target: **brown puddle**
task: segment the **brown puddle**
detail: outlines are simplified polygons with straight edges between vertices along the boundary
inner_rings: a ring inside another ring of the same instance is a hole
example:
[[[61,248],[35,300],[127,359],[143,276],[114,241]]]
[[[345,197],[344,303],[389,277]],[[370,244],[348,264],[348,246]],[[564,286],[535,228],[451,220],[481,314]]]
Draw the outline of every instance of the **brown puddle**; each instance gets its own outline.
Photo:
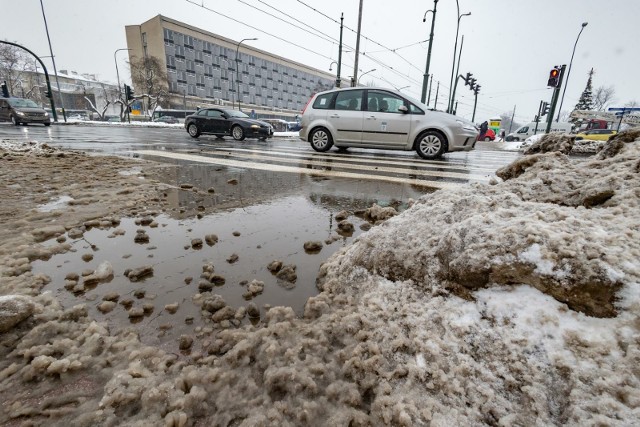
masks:
[[[307,298],[317,294],[315,280],[319,267],[330,255],[362,233],[360,226],[366,221],[353,215],[347,219],[355,226],[352,234],[339,233],[334,215],[344,209],[352,211],[371,206],[372,200],[361,200],[316,194],[309,197],[292,195],[261,204],[205,215],[200,218],[174,219],[164,214],[154,217],[157,227],[136,225],[134,218],[123,218],[119,226],[106,229],[93,228],[85,232],[82,239],[66,239],[75,251],[53,256],[50,260],[33,262],[33,272],[47,274],[52,279],[45,289],[55,293],[65,307],[86,303],[90,310],[90,315],[100,321],[107,321],[113,331],[134,325],[144,343],[162,345],[171,342],[172,349],[180,335],[197,333],[202,327],[211,327],[191,297],[199,293],[198,284],[205,264],[214,264],[215,274],[224,277],[225,285],[213,286],[211,293],[220,295],[233,310],[253,302],[264,312],[264,305],[287,305],[301,315]],[[64,288],[66,275],[70,273],[82,274],[84,270],[94,270],[105,260],[113,266],[113,279],[77,294]],[[147,311],[143,317],[131,320],[125,307],[119,303],[110,313],[104,314],[97,309],[105,294],[119,293],[119,302],[130,299],[135,307],[141,308],[146,304]],[[274,260],[280,260],[286,265],[295,265],[297,277],[294,285],[277,279],[266,267]],[[248,287],[239,283],[255,279],[264,282],[264,291],[249,301],[242,298]],[[147,265],[153,266],[153,274],[134,283],[124,275],[127,269],[135,269]],[[320,241],[324,244],[318,253],[306,253],[303,246],[306,241]],[[134,243],[134,237],[139,229],[144,229],[149,238],[149,243]],[[211,246],[205,240],[205,235],[216,234],[219,241]],[[180,304],[174,315],[164,309],[166,304]],[[192,239],[203,239],[201,248],[192,248]],[[239,257],[232,263],[227,261],[234,253]],[[113,232],[117,229],[124,230],[124,236]],[[332,237],[336,240],[329,244],[324,241]],[[184,279],[193,278],[189,285]]]

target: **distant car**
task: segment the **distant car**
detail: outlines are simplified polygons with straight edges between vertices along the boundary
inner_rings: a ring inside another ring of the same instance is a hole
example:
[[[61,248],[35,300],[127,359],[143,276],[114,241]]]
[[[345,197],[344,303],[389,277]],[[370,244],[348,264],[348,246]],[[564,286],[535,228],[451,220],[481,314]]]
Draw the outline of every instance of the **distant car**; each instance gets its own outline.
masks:
[[[34,101],[28,99],[9,97],[11,98],[0,98],[0,120],[5,121],[10,121],[17,126],[22,123],[23,124],[39,123],[49,127],[51,123],[49,113],[37,105]]]
[[[288,131],[295,132],[299,131],[302,127],[300,124],[300,123],[293,121],[295,122],[289,122],[287,123]]]
[[[179,123],[178,119],[172,116],[163,116],[156,118],[152,121],[154,122],[158,122],[171,124],[175,124]]]
[[[263,119],[261,120],[267,123],[269,123],[273,128],[275,133],[276,132],[286,132],[288,129],[288,124],[289,123],[284,120],[280,119]]]
[[[121,121],[120,117],[116,116],[108,116],[104,118],[104,121],[113,122],[121,122]]]
[[[316,94],[303,110],[299,135],[303,141],[308,141],[313,149],[320,152],[328,151],[334,144],[339,148],[353,147],[398,150],[415,150],[419,156],[425,159],[436,159],[448,152],[473,150],[479,131],[472,122],[456,116],[432,110],[420,102],[394,90],[384,88],[362,87],[352,87],[327,91]]]
[[[617,134],[617,131],[608,129],[595,129],[583,132],[576,135],[576,140],[591,140],[606,141],[613,135]]]
[[[477,141],[478,140],[479,142],[481,140],[486,142],[493,141],[494,141],[496,136],[495,131],[489,128],[481,139],[481,135],[479,133]]]
[[[249,116],[241,111],[216,108],[204,108],[193,114],[188,116],[185,120],[185,128],[191,137],[196,138],[203,134],[211,134],[221,138],[225,136],[232,136],[236,141],[241,141],[247,138],[257,138],[261,140],[265,140],[273,136],[273,129],[271,125],[265,122],[249,118]]]

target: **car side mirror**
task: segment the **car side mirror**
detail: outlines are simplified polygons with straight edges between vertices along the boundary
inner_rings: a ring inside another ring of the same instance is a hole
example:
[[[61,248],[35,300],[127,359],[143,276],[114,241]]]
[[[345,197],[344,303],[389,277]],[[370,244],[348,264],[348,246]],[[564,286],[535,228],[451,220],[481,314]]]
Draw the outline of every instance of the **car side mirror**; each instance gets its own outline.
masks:
[[[402,105],[398,107],[398,111],[402,112],[404,114],[408,113],[409,110],[408,109],[405,105]]]

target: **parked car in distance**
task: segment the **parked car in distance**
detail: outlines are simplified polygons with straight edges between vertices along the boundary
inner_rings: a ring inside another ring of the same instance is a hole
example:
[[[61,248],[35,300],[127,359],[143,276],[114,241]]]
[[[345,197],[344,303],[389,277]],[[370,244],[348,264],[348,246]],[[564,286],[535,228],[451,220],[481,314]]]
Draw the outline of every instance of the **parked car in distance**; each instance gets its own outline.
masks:
[[[302,127],[299,122],[293,121],[295,122],[287,122],[288,127],[288,131],[292,132],[296,132],[300,130]]]
[[[121,120],[119,116],[105,116],[103,120],[103,121],[112,122],[121,122]]]
[[[594,129],[583,132],[576,134],[576,140],[591,140],[606,141],[613,135],[617,134],[617,131],[609,129]]]
[[[300,137],[303,141],[308,141],[313,149],[320,152],[327,151],[334,145],[341,149],[351,147],[415,151],[424,159],[436,159],[448,152],[473,150],[479,131],[472,122],[449,114],[428,109],[426,105],[395,90],[369,87],[365,88],[354,87],[321,92],[312,97],[302,113]]]
[[[179,123],[179,120],[176,118],[172,116],[163,116],[153,119],[153,122],[158,122],[171,124],[175,124]]]
[[[0,98],[0,121],[10,121],[17,126],[22,123],[26,125],[32,123],[39,123],[49,127],[51,123],[49,113],[39,106],[32,100],[20,98],[11,97],[9,98]]]
[[[487,142],[496,140],[495,139],[495,137],[496,135],[494,130],[489,128],[486,132],[484,136],[482,136],[482,140],[480,133],[477,140],[479,141],[481,140]]]
[[[232,136],[235,140],[240,141],[246,138],[257,138],[261,140],[265,140],[273,136],[273,128],[269,123],[249,118],[249,116],[241,111],[218,108],[204,108],[189,116],[185,120],[185,128],[191,137],[196,138],[203,134],[211,134],[221,138],[225,136]]]
[[[288,124],[289,123],[284,120],[280,119],[260,119],[263,121],[270,124],[273,128],[274,132],[286,132],[288,129]]]
[[[506,141],[523,141],[535,134],[545,134],[547,125],[546,122],[532,122],[520,127],[505,137]],[[567,122],[557,122],[553,121],[551,127],[550,132],[556,132],[571,133],[572,124]]]

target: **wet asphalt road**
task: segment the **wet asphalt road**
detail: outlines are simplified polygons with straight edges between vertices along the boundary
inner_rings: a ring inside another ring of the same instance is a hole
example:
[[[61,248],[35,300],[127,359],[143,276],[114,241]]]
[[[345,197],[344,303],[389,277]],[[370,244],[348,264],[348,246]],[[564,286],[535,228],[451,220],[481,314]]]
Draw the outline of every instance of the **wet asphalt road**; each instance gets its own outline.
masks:
[[[230,138],[219,140],[212,136],[202,136],[196,140],[189,137],[183,128],[159,128],[73,125],[44,127],[36,125],[17,127],[2,123],[0,127],[0,138],[35,140],[51,144],[90,152],[147,158],[163,162],[214,167],[218,171],[253,170],[266,171],[271,174],[307,176],[339,182],[349,187],[356,183],[358,188],[370,186],[377,192],[380,185],[396,188],[409,186],[421,193],[427,193],[439,188],[446,188],[473,182],[488,182],[497,169],[518,157],[518,153],[490,149],[486,143],[478,143],[474,151],[466,153],[451,153],[436,161],[426,161],[419,158],[415,152],[350,149],[344,152],[333,149],[326,153],[316,153],[309,145],[296,137],[274,138],[266,142],[254,140],[236,141]]]

